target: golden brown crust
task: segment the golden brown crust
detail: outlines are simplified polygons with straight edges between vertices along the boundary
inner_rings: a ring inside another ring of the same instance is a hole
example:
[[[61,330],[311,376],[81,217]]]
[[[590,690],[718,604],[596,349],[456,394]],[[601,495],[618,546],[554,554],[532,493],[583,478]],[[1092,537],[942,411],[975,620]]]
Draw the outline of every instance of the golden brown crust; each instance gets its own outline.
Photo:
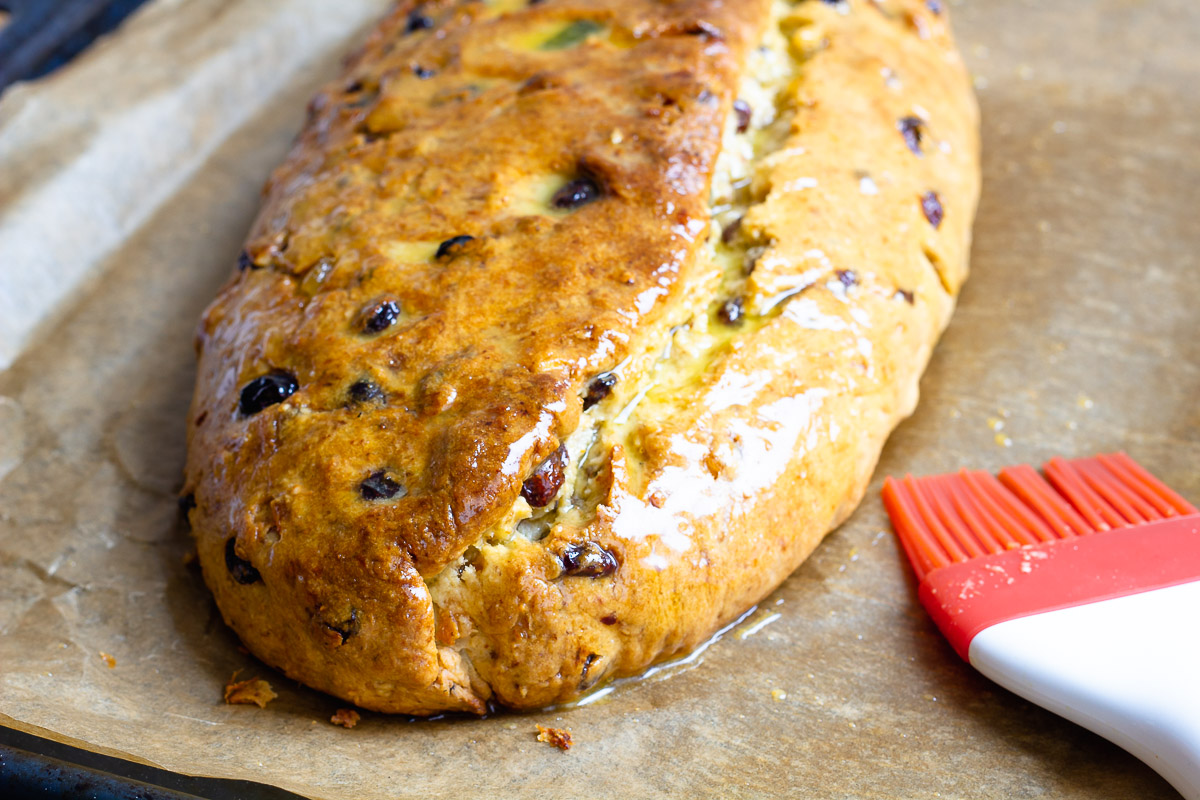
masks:
[[[916,382],[963,279],[978,178],[974,105],[941,16],[918,2],[802,2],[787,10],[764,2],[585,0],[524,4],[495,2],[400,4],[350,63],[345,77],[316,97],[308,127],[268,187],[266,203],[247,245],[248,262],[209,309],[199,331],[200,371],[192,414],[187,479],[201,565],[227,621],[258,656],[300,680],[369,708],[414,713],[482,709],[489,696],[516,708],[552,703],[697,643],[779,583],[857,503],[888,431],[915,403]],[[710,186],[749,53],[775,27],[787,36],[796,74],[778,92],[773,153],[755,145],[754,178],[734,245],[710,236]],[[561,447],[570,471],[562,490],[551,480],[544,538],[514,533],[544,499],[522,482]],[[747,314],[740,328],[723,325],[720,293],[733,289]],[[592,378],[615,369],[618,385],[583,410]],[[744,251],[757,257],[748,277],[718,267]],[[249,385],[273,372],[288,375],[245,403]],[[566,447],[576,430],[591,435],[587,449]]]

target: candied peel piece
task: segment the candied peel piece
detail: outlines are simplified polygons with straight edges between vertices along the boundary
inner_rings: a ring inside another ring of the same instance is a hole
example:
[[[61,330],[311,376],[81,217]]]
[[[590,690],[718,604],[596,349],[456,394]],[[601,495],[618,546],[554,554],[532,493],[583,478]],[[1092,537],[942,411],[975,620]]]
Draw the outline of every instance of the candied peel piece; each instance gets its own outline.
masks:
[[[347,729],[353,728],[357,725],[361,718],[360,714],[355,710],[347,708],[339,708],[330,719],[331,723],[342,726]]]
[[[537,724],[537,728],[538,732],[537,737],[538,741],[550,744],[564,751],[568,751],[572,745],[572,738],[570,733],[566,730]]]

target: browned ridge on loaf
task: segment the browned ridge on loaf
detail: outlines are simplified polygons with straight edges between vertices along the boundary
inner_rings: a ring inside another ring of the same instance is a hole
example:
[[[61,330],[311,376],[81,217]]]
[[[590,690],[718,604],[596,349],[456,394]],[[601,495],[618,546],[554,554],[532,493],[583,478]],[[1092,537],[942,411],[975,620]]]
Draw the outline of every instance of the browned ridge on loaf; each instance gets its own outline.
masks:
[[[309,119],[286,162],[275,171],[235,273],[201,320],[185,492],[204,575],[226,620],[256,655],[300,681],[371,709],[419,714],[552,704],[697,644],[777,585],[856,504],[888,432],[916,403],[916,383],[962,283],[978,185],[976,110],[939,3],[889,1],[450,0],[399,4],[311,104]]]

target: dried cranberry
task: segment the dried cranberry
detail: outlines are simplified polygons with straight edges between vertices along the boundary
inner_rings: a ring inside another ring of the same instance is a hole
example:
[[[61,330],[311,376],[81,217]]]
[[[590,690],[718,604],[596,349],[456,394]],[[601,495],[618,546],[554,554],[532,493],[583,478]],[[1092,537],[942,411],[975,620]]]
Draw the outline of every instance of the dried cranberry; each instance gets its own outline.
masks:
[[[720,321],[726,325],[735,326],[742,324],[744,320],[744,300],[740,297],[736,297],[725,301],[717,312],[717,316]]]
[[[352,608],[348,617],[342,620],[334,622],[321,621],[321,625],[340,636],[343,644],[350,638],[358,633],[360,629],[359,614],[357,609]]]
[[[268,407],[282,402],[298,390],[299,386],[294,376],[285,371],[275,371],[255,379],[245,386],[240,395],[239,409],[243,415],[250,416]]]
[[[737,133],[745,133],[749,128],[752,117],[752,109],[750,105],[743,100],[739,99],[734,101],[733,108],[737,118]]]
[[[854,286],[858,284],[858,278],[855,272],[851,270],[837,270],[835,274],[839,281],[847,288]]]
[[[398,495],[403,496],[407,493],[403,486],[392,478],[384,471],[379,471],[372,474],[360,484],[360,494],[366,500],[373,500],[390,499]]]
[[[618,620],[614,614],[608,614],[600,618],[601,623],[607,626],[610,626],[616,624]]]
[[[237,263],[237,269],[240,271],[244,271],[250,269],[257,269],[258,267],[254,262],[247,251],[243,250],[239,255]]]
[[[731,243],[740,231],[744,217],[740,217],[724,228],[721,235],[721,241],[725,244]]]
[[[618,564],[614,555],[593,541],[586,541],[581,543],[568,545],[563,552],[562,558],[565,574],[569,576],[604,577],[613,573],[617,569]]]
[[[353,403],[362,404],[384,399],[385,393],[378,385],[371,381],[367,380],[359,380],[349,386],[348,393],[349,398]]]
[[[364,311],[363,316],[362,328],[365,333],[379,333],[393,325],[401,314],[401,309],[398,303],[393,300],[384,300]]]
[[[560,446],[553,454],[540,464],[524,482],[521,489],[521,495],[532,507],[544,507],[554,499],[562,485],[565,477],[564,473],[567,462],[568,456],[565,446]]]
[[[250,562],[238,556],[236,552],[236,536],[228,539],[225,548],[225,560],[227,568],[231,576],[237,583],[245,585],[261,581],[261,574]]]
[[[916,155],[923,155],[921,150],[923,120],[914,116],[906,116],[897,121],[897,127],[904,139],[909,149]]]
[[[473,240],[475,237],[468,235],[458,235],[442,242],[436,251],[435,258],[440,259],[449,257],[453,257],[459,254],[465,244]]]
[[[925,217],[934,229],[938,229],[943,220],[944,212],[939,196],[934,191],[930,191],[921,196],[921,206]]]
[[[433,28],[434,24],[433,19],[418,9],[415,9],[408,14],[405,30],[406,33],[411,33],[420,30]]]
[[[605,373],[596,377],[588,386],[583,403],[583,409],[586,410],[592,407],[607,397],[618,380],[617,376],[612,373]]]
[[[412,67],[412,72],[418,79],[425,80],[431,78],[436,74],[434,70],[429,68],[424,67],[418,64],[414,64]]]
[[[589,178],[579,178],[568,183],[556,192],[552,199],[551,203],[555,208],[567,210],[576,208],[600,198],[601,193],[600,188],[596,182]]]
[[[589,687],[588,676],[593,663],[601,657],[593,653],[587,656],[583,665],[579,685],[579,689],[585,689]]]

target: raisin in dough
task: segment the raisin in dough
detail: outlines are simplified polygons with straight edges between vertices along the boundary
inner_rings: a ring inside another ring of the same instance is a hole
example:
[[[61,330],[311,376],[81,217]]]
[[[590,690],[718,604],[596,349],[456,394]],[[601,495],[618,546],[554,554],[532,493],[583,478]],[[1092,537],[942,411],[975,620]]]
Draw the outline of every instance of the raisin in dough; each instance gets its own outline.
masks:
[[[186,490],[203,573],[227,622],[258,657],[296,679],[370,709],[393,712],[483,711],[489,700],[520,709],[568,700],[600,682],[692,648],[778,585],[858,503],[888,432],[915,406],[918,379],[964,279],[978,184],[977,110],[940,3],[930,1],[606,0],[401,2],[311,105],[309,120],[286,162],[275,171],[236,272],[204,315],[198,332],[199,372],[190,421]]]

